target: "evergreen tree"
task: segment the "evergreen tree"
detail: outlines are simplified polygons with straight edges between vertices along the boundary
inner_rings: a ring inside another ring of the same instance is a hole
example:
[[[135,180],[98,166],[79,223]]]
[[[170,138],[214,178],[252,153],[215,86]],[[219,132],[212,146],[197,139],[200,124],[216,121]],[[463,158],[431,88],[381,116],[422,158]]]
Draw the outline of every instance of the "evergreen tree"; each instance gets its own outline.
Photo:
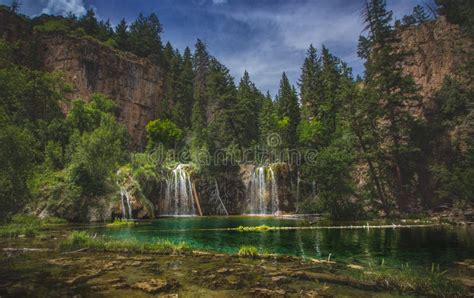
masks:
[[[200,39],[198,39],[195,46],[195,52],[193,58],[193,65],[194,79],[193,88],[194,86],[193,95],[193,106],[191,122],[192,122],[192,139],[191,146],[194,151],[199,150],[204,147],[207,147],[207,137],[206,133],[207,119],[207,109],[206,86],[209,69],[210,58],[205,45]]]
[[[366,146],[367,153],[377,158],[372,179],[377,174],[380,187],[377,192],[381,201],[387,203],[387,193],[396,199],[398,206],[406,212],[409,208],[412,189],[410,188],[414,174],[412,163],[418,149],[411,144],[410,136],[415,121],[408,110],[408,106],[419,102],[416,87],[412,78],[404,74],[401,67],[405,54],[394,50],[394,46],[397,40],[394,30],[391,26],[392,12],[386,10],[385,1],[381,0],[366,1],[365,19],[369,33],[363,44],[370,53],[366,62],[366,74],[364,89],[365,102],[359,101],[361,105],[358,110],[363,113],[361,117],[372,119],[369,127],[362,127],[359,136],[360,146]],[[380,185],[385,182],[385,186]]]
[[[210,59],[208,79],[206,81],[206,97],[208,100],[208,112],[211,116],[208,120],[208,132],[210,143],[210,147],[211,153],[219,149],[228,149],[230,145],[238,145],[239,134],[235,120],[234,120],[237,108],[236,91],[234,82],[227,68],[214,58]]]
[[[94,10],[92,8],[88,9],[85,15],[78,19],[78,27],[79,27],[83,28],[86,33],[87,34],[91,36],[97,37],[99,32],[99,24],[96,17]]]
[[[176,99],[178,78],[180,72],[180,68],[181,58],[179,54],[175,58],[175,51],[169,41],[163,49],[162,64],[164,79],[164,97],[162,103],[162,109],[164,112],[164,118],[171,118],[171,116],[174,105]]]
[[[278,116],[276,112],[275,106],[268,90],[266,95],[262,102],[262,107],[259,114],[258,121],[259,122],[258,126],[260,133],[260,141],[263,146],[267,145],[267,141],[269,136],[277,132]]]
[[[416,5],[413,10],[413,14],[412,14],[417,24],[422,24],[430,20],[430,18],[429,16],[421,5]]]
[[[141,57],[151,58],[154,62],[160,62],[162,47],[161,38],[162,26],[158,19],[158,17],[153,13],[146,17],[140,13],[137,19],[131,24],[129,37],[130,45],[130,50],[135,54]]]
[[[280,86],[277,99],[277,108],[278,114],[280,121],[280,125],[279,125],[282,129],[282,134],[281,138],[285,146],[290,149],[293,149],[297,147],[297,128],[300,121],[300,112],[298,102],[298,98],[295,89],[291,86],[287,77],[285,73],[282,73],[282,78],[280,82]]]
[[[321,62],[313,45],[310,45],[307,51],[306,56],[302,68],[302,73],[299,82],[300,91],[300,95],[302,103],[302,114],[306,120],[310,120],[318,117],[319,113],[319,103],[318,101],[321,94]]]
[[[182,58],[181,71],[179,75],[178,84],[179,84],[178,91],[179,92],[176,105],[173,114],[173,118],[178,125],[182,128],[187,128],[191,126],[191,118],[193,103],[193,83],[194,75],[192,61],[192,57],[190,49],[186,47]]]
[[[114,38],[118,48],[121,50],[125,51],[129,51],[130,49],[129,35],[127,23],[125,19],[122,19],[115,29],[115,34]]]
[[[107,41],[114,36],[114,31],[110,23],[110,20],[106,20],[108,21],[100,21],[98,24],[98,28],[97,39],[99,39],[101,41],[105,42]]]
[[[258,130],[258,117],[261,108],[263,96],[250,79],[248,72],[246,70],[240,81],[237,92],[237,100],[238,104],[237,109],[237,113],[235,116],[239,132],[240,144],[247,148],[250,144],[258,142],[259,131]]]

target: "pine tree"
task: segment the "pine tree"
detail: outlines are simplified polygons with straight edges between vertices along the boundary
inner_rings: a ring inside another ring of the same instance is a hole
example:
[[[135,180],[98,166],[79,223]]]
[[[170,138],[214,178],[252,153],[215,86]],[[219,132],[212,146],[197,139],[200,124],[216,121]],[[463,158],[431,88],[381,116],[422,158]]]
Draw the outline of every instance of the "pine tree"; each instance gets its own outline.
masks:
[[[216,59],[212,58],[209,65],[209,74],[206,83],[206,97],[208,100],[208,112],[211,116],[208,120],[208,129],[211,151],[219,149],[226,149],[232,145],[238,145],[239,133],[235,120],[234,120],[237,109],[236,90],[233,79],[230,75],[229,70]]]
[[[258,116],[261,108],[263,96],[250,79],[248,72],[246,70],[242,78],[241,78],[237,92],[237,112],[235,116],[238,128],[241,146],[247,147],[253,143],[258,142],[259,131],[258,130]]]
[[[430,20],[430,18],[429,16],[421,5],[416,5],[413,10],[413,14],[412,14],[417,24],[422,24]]]
[[[194,75],[192,61],[192,57],[190,49],[187,46],[184,51],[182,61],[181,72],[179,76],[179,93],[178,104],[177,108],[181,112],[176,113],[174,117],[182,128],[187,128],[191,126],[191,118],[193,103],[193,83]]]
[[[97,37],[97,36],[99,32],[99,25],[94,11],[92,8],[88,9],[85,15],[78,19],[78,26],[82,28],[83,28],[86,33],[87,34],[91,36]]]
[[[158,19],[158,17],[153,13],[146,17],[140,13],[137,19],[131,24],[129,37],[130,45],[130,50],[135,54],[139,56],[148,58],[157,63],[161,61],[161,57],[162,45],[161,40],[162,26]]]
[[[193,106],[191,123],[192,121],[192,143],[191,147],[195,151],[207,146],[207,137],[206,133],[207,119],[207,108],[208,104],[206,94],[206,90],[207,78],[209,74],[209,67],[210,59],[205,44],[199,39],[198,39],[195,46],[195,50],[193,58],[193,70],[194,74],[193,93]]]
[[[408,210],[410,199],[410,184],[414,173],[411,167],[412,161],[418,149],[412,145],[410,138],[412,128],[415,121],[408,110],[409,105],[418,104],[419,100],[413,78],[404,74],[401,67],[405,54],[399,51],[395,51],[394,46],[397,40],[394,30],[391,26],[392,12],[386,10],[385,1],[381,0],[366,1],[365,19],[369,33],[364,45],[369,53],[366,63],[366,75],[363,93],[366,101],[359,101],[360,106],[357,112],[363,112],[360,116],[370,119],[370,127],[360,127],[359,140],[360,146],[366,146],[366,153],[376,157],[372,179],[377,175],[380,187],[377,191],[381,201],[387,203],[388,199],[387,192],[391,194],[397,201],[399,207],[404,211]]]
[[[97,39],[99,39],[101,41],[105,42],[114,36],[114,31],[110,23],[110,20],[105,21],[105,22],[101,20],[98,24],[98,28]]]
[[[282,134],[281,138],[285,146],[290,149],[293,149],[297,147],[297,128],[300,121],[300,112],[298,102],[298,98],[295,89],[291,86],[287,77],[285,73],[283,73],[282,78],[280,82],[280,86],[277,99],[277,109],[280,122],[282,129]]]
[[[301,77],[299,81],[300,93],[302,104],[302,114],[306,120],[310,120],[318,117],[319,113],[319,104],[318,100],[320,96],[321,92],[321,62],[313,45],[310,45],[307,51],[306,56],[302,68],[302,72]]]
[[[118,48],[123,51],[129,51],[130,49],[129,35],[127,23],[125,19],[122,19],[115,29],[115,36],[114,38]]]
[[[275,105],[268,90],[266,95],[262,102],[262,107],[259,114],[258,119],[259,124],[258,125],[259,130],[260,134],[260,141],[261,145],[266,147],[269,136],[277,132],[278,118],[276,111]]]

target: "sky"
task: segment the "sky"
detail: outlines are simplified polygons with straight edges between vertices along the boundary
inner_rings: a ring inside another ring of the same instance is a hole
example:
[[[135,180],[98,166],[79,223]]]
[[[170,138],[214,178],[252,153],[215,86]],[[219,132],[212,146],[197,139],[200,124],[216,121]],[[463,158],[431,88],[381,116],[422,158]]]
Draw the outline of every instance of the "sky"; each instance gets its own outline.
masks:
[[[164,43],[168,41],[182,52],[186,46],[193,47],[197,38],[204,40],[210,53],[229,68],[237,84],[246,69],[249,73],[251,79],[262,92],[269,91],[274,96],[277,92],[282,72],[286,72],[291,82],[297,84],[306,51],[310,44],[320,49],[323,44],[334,54],[349,64],[353,69],[355,75],[363,75],[363,62],[357,56],[356,51],[358,39],[363,30],[361,15],[363,0],[101,0],[21,0],[20,12],[33,17],[42,13],[65,15],[70,11],[77,15],[83,15],[88,8],[93,8],[100,19],[109,19],[114,26],[124,17],[130,24],[140,12],[145,14],[156,13],[164,27],[162,38]],[[388,8],[394,12],[395,18],[400,19],[405,15],[410,13],[415,5],[425,3],[427,0],[387,0]],[[0,3],[9,5],[12,0],[0,0]]]

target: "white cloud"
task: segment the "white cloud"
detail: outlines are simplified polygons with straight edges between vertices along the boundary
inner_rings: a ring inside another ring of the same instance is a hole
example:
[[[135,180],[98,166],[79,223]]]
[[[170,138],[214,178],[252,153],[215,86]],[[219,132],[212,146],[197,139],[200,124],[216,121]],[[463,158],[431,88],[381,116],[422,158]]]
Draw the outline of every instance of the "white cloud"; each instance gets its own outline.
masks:
[[[215,4],[222,4],[227,3],[227,0],[213,0],[211,1]]]
[[[86,9],[84,5],[83,0],[48,0],[45,8],[43,8],[42,13],[49,14],[61,15],[65,15],[70,12],[78,16],[80,16],[86,13]]]
[[[360,61],[355,54],[357,41],[362,29],[359,5],[353,5],[353,9],[340,9],[336,6],[326,5],[319,5],[315,2],[309,1],[299,5],[282,5],[270,11],[266,8],[250,10],[243,9],[231,10],[217,10],[217,12],[246,25],[246,26],[259,37],[251,41],[253,46],[241,51],[219,53],[218,57],[230,68],[237,81],[246,69],[257,86],[263,90],[270,89],[272,95],[276,93],[282,72],[285,71],[293,84],[297,83],[305,53],[311,43],[319,49],[323,43],[329,47],[332,52],[355,67],[360,69]]]

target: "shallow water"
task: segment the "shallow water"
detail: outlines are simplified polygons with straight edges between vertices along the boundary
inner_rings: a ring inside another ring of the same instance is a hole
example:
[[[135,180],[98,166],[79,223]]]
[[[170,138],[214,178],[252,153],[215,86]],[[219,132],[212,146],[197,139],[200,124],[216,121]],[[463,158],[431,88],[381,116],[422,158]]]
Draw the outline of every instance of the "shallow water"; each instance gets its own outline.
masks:
[[[137,239],[141,241],[152,241],[160,239],[168,239],[174,241],[184,241],[190,244],[193,248],[229,253],[236,253],[242,245],[250,245],[258,247],[260,251],[288,255],[325,259],[331,255],[330,259],[339,262],[356,263],[365,265],[385,263],[385,265],[397,267],[407,263],[411,266],[425,267],[431,267],[433,262],[447,268],[455,262],[474,257],[474,229],[469,227],[437,226],[399,228],[339,229],[285,230],[258,232],[243,232],[224,230],[228,228],[234,228],[240,226],[256,226],[260,225],[293,227],[304,225],[302,220],[268,217],[239,217],[194,217],[162,218],[152,221],[141,223],[135,226],[115,228],[97,227],[89,228],[92,232],[116,239]]]

